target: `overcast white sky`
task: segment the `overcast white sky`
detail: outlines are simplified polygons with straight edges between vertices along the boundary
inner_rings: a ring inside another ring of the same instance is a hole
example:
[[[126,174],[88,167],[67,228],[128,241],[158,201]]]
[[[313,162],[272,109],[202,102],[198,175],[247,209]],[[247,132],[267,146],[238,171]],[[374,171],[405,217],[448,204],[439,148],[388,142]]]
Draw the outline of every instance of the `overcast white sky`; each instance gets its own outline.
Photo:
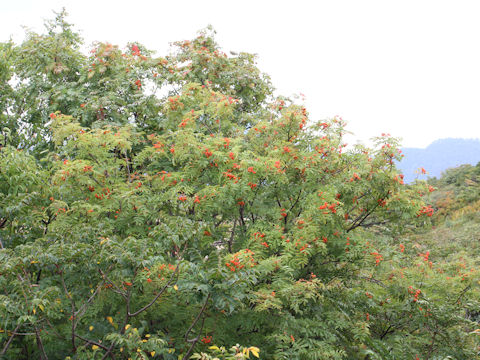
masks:
[[[436,139],[448,137],[479,138],[480,131],[480,1],[404,0],[400,1],[380,0],[337,0],[333,1],[313,0],[255,0],[218,1],[214,0],[127,1],[85,0],[2,0],[0,6],[0,42],[12,37],[17,42],[23,38],[22,24],[41,32],[43,19],[53,18],[52,10],[58,11],[65,5],[71,21],[80,30],[87,44],[97,40],[123,45],[130,41],[137,41],[164,54],[170,42],[193,38],[198,30],[211,24],[217,32],[217,39],[224,51],[244,51],[258,54],[260,68],[271,76],[274,85],[282,95],[303,93],[312,118],[317,119],[339,115],[349,122],[348,129],[356,135],[348,141],[364,140],[384,132],[403,138],[402,145],[412,147],[424,147]]]

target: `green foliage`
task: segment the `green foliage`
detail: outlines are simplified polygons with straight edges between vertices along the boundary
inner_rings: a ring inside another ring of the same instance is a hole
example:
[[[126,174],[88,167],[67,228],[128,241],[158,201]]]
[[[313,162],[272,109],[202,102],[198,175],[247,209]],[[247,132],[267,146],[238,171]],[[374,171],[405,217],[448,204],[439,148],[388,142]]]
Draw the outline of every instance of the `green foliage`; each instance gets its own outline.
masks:
[[[450,301],[465,290],[458,281],[447,289],[435,286],[441,277],[409,247],[398,255],[396,240],[401,231],[412,230],[429,219],[423,197],[429,191],[425,182],[406,187],[393,162],[400,159],[397,140],[383,134],[372,149],[360,147],[347,148],[343,141],[345,123],[339,118],[313,122],[304,107],[284,98],[275,98],[268,77],[256,68],[254,55],[242,53],[229,57],[220,50],[209,28],[193,40],[175,43],[175,50],[166,57],[155,58],[141,44],[131,44],[124,52],[112,44],[97,44],[88,57],[79,52],[81,41],[61,12],[42,35],[30,33],[22,44],[2,43],[2,67],[7,69],[1,90],[3,143],[0,153],[0,331],[1,354],[12,358],[131,359],[226,359],[261,357],[267,359],[410,359],[417,355],[423,358],[474,358],[477,345],[472,320],[461,316],[465,303]],[[471,288],[477,281],[473,273],[467,277]]]
[[[475,166],[467,165],[463,165],[459,167],[446,170],[442,177],[438,179],[434,178],[429,181],[438,189],[431,196],[431,201],[435,204],[437,210],[436,222],[440,223],[449,218],[454,220],[464,215],[476,213],[480,208],[480,163]]]

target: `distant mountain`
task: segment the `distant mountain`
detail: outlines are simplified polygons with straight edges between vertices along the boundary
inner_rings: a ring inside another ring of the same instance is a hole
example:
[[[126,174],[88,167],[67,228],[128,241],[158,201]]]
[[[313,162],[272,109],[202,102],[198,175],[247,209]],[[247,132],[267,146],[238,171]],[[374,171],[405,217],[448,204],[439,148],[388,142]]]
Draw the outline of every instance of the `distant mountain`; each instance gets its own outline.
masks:
[[[397,167],[402,170],[405,176],[405,182],[412,182],[415,178],[424,179],[427,177],[439,177],[443,171],[449,168],[456,167],[463,164],[467,164],[476,165],[480,160],[480,139],[464,139],[449,138],[445,139],[440,139],[435,141],[426,148],[403,148],[404,159],[399,163],[397,163]],[[422,167],[426,169],[428,175],[420,175],[415,171]]]

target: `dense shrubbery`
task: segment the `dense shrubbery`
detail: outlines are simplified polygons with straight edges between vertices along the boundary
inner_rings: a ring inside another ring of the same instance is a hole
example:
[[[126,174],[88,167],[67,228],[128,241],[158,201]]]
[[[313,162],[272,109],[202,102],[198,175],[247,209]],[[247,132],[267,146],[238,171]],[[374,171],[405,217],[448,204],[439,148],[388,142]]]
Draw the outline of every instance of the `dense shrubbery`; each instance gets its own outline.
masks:
[[[0,92],[2,131],[0,158],[0,352],[8,358],[26,359],[43,358],[230,359],[260,357],[266,359],[402,359],[476,358],[477,338],[473,321],[477,303],[464,304],[468,293],[478,282],[474,263],[466,265],[461,277],[451,268],[436,267],[428,251],[420,253],[416,243],[402,243],[396,236],[428,221],[431,212],[423,200],[429,189],[424,182],[406,187],[393,162],[400,157],[397,140],[385,135],[378,138],[374,150],[361,147],[346,149],[342,139],[344,124],[340,118],[313,122],[305,108],[286,98],[274,97],[269,79],[256,68],[253,55],[242,53],[230,57],[223,53],[208,30],[193,40],[177,42],[171,55],[156,58],[140,44],[132,44],[124,51],[110,44],[96,44],[88,56],[78,51],[81,41],[61,13],[43,35],[29,33],[23,44],[1,43],[2,86]]]

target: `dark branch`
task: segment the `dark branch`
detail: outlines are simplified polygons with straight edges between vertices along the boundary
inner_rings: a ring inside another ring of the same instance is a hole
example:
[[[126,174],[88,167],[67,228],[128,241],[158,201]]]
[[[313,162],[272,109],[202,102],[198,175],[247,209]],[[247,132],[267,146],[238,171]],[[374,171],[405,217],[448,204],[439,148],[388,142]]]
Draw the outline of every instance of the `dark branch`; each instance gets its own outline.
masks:
[[[137,315],[151,307],[157,300],[165,291],[174,281],[174,279],[178,272],[179,268],[179,264],[177,264],[177,265],[174,272],[167,283],[165,285],[160,291],[152,300],[149,304],[146,305],[142,308],[132,313],[127,312],[129,317],[133,317]]]
[[[17,332],[20,327],[20,324],[16,326],[16,327],[12,333],[12,334],[9,338],[1,352],[0,355],[4,355],[8,349],[8,348],[13,340],[15,336],[16,334],[17,336]]]

